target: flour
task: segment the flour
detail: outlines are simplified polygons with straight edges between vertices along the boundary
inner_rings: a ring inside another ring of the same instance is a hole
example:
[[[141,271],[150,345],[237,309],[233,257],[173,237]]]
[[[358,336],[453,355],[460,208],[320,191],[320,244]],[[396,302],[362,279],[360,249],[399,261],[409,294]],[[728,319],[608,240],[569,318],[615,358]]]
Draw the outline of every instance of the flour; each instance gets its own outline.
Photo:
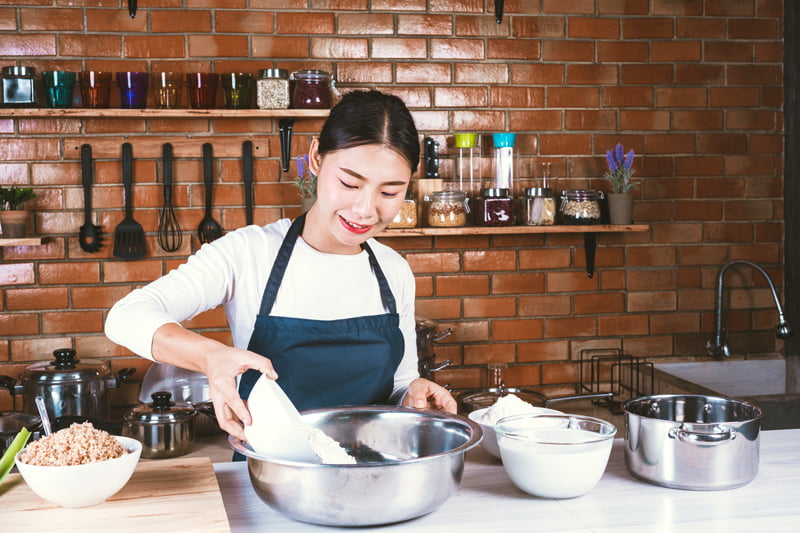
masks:
[[[533,413],[539,411],[540,409],[521,399],[517,396],[513,394],[509,394],[498,399],[495,404],[488,408],[484,413],[480,422],[485,425],[493,426],[501,419],[505,417],[522,414]]]
[[[306,437],[315,453],[319,456],[323,464],[356,464],[356,459],[343,448],[340,443],[326,434],[320,429],[308,426],[306,429]]]

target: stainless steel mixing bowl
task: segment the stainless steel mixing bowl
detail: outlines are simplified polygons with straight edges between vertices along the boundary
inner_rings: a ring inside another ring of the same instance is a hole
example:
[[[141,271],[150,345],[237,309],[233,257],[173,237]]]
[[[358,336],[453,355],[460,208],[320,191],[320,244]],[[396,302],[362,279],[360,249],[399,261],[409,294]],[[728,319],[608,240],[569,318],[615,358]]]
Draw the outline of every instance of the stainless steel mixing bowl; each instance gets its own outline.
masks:
[[[270,507],[296,520],[330,526],[371,526],[403,521],[424,515],[436,509],[457,491],[462,476],[466,451],[476,446],[482,438],[481,427],[464,417],[435,411],[386,406],[367,406],[313,410],[303,414],[304,421],[321,430],[341,444],[359,462],[353,465],[308,464],[282,460],[259,455],[239,439],[229,437],[230,447],[246,456],[251,481],[256,493]]]

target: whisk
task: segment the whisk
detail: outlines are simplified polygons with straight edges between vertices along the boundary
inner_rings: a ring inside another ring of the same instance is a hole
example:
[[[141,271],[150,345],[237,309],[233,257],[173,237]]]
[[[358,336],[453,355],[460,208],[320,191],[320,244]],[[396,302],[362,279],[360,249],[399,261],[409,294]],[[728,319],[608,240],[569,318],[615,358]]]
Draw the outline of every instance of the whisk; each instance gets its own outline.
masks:
[[[172,201],[172,145],[166,142],[163,146],[163,192],[164,202],[163,207],[159,215],[158,241],[163,250],[170,252],[174,252],[181,248],[182,240],[182,232],[176,216],[173,210]]]

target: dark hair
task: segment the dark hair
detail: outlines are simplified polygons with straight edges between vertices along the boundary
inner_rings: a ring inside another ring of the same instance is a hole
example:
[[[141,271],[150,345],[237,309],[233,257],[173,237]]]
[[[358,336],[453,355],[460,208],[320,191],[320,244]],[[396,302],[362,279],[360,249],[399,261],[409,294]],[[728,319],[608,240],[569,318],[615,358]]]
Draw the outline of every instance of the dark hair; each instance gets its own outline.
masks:
[[[319,152],[323,157],[326,153],[369,144],[381,144],[403,156],[409,163],[412,174],[416,172],[419,162],[420,147],[417,130],[409,110],[399,97],[374,90],[368,91],[354,91],[346,94],[337,105],[333,107],[321,131],[319,138]]]

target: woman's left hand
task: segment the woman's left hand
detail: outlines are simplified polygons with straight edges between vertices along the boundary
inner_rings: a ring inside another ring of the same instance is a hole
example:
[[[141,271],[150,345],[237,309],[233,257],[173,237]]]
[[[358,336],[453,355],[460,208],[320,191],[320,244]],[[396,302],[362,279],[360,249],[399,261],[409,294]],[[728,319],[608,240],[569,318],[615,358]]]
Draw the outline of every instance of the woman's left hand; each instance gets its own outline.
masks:
[[[455,400],[448,390],[437,384],[429,380],[422,378],[417,378],[410,383],[408,390],[402,402],[402,406],[423,409],[427,408],[455,414],[457,411],[457,404]]]

